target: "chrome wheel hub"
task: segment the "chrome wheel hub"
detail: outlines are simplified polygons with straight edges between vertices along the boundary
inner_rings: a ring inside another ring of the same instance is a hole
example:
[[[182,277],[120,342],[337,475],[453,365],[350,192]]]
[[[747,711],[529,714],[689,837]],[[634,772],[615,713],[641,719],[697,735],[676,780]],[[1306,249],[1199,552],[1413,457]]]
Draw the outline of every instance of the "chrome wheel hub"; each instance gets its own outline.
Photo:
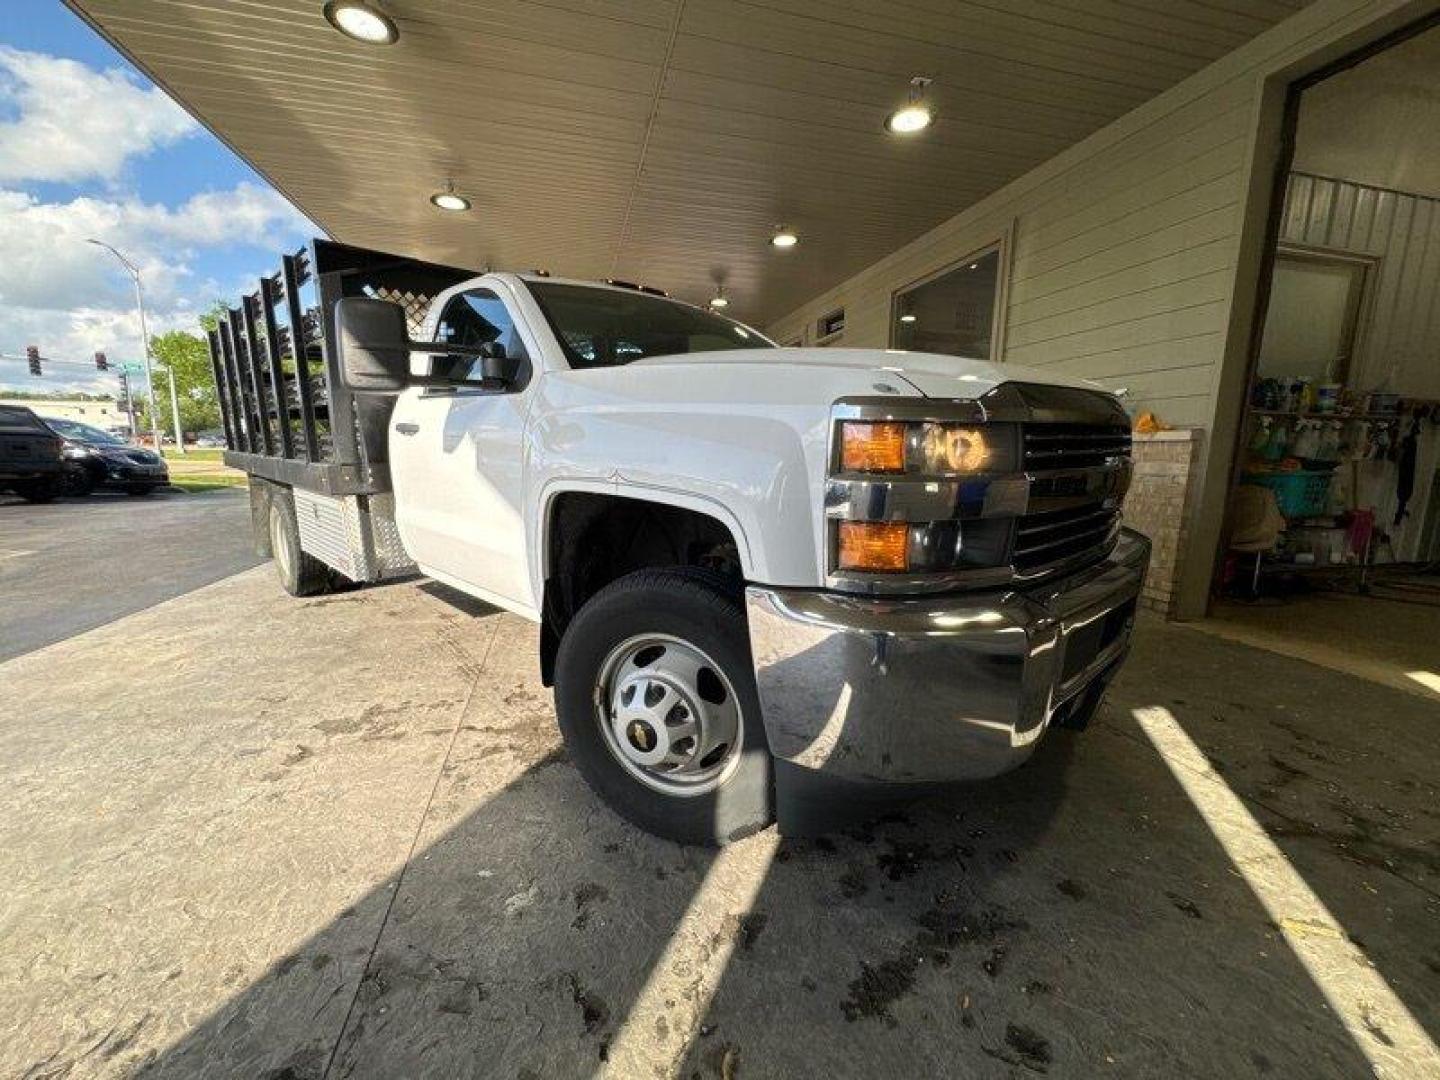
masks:
[[[671,795],[698,795],[712,790],[726,779],[739,759],[743,728],[739,703],[727,676],[702,650],[680,639],[662,635],[643,635],[620,643],[603,662],[596,690],[597,717],[607,747],[625,769],[646,785]]]

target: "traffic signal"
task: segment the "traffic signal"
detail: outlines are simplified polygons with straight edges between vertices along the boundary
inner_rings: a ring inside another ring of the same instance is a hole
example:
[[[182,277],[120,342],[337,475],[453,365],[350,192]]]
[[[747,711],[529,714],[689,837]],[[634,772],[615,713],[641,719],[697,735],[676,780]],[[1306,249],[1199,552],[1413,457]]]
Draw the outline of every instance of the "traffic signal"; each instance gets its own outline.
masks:
[[[103,351],[95,351],[94,357],[96,369],[101,372],[109,371],[109,365],[107,357]]]
[[[33,376],[42,376],[41,359],[38,347],[33,345],[27,345],[26,351],[29,369],[29,373]]]

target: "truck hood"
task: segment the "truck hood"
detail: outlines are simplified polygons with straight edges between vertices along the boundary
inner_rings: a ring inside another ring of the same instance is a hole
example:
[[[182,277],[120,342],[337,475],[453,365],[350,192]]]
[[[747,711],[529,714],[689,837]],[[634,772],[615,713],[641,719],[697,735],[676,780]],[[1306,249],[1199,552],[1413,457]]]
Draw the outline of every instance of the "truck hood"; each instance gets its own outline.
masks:
[[[768,367],[783,366],[812,369],[821,383],[828,372],[850,383],[860,372],[903,391],[907,389],[927,398],[968,399],[979,397],[1004,382],[1031,382],[1106,391],[1110,389],[1092,381],[1061,376],[1050,370],[940,354],[884,349],[788,348],[774,351],[730,350],[643,358],[630,364],[631,368],[672,366],[682,364],[694,366],[761,365]]]

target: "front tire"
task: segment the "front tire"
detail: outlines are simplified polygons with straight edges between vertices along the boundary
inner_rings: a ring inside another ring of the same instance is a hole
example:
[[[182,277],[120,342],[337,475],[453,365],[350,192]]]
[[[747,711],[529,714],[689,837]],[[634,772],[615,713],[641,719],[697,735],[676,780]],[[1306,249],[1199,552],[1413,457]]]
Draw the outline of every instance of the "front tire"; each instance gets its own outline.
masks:
[[[52,478],[28,482],[22,486],[17,486],[13,489],[26,501],[35,504],[42,504],[52,502],[60,492],[60,483]]]
[[[572,760],[593,789],[617,812],[651,833],[680,843],[722,845],[763,829],[774,820],[773,772],[752,666],[746,621],[735,586],[722,576],[706,570],[681,568],[637,571],[613,582],[587,602],[567,628],[555,661],[555,696],[559,725]]]
[[[95,479],[88,468],[78,462],[67,465],[63,475],[62,490],[66,496],[75,497],[82,497],[90,495],[93,491],[95,486]]]

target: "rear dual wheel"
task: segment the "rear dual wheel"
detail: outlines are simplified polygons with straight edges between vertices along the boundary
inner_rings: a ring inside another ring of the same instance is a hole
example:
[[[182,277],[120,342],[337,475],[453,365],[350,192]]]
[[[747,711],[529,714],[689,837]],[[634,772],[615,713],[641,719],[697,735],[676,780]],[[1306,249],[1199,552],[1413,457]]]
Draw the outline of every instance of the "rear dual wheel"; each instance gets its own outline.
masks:
[[[302,550],[292,495],[288,489],[277,488],[270,493],[268,516],[268,533],[275,567],[282,586],[290,595],[300,597],[314,595],[329,590],[332,571],[324,563]]]
[[[684,843],[723,844],[764,828],[773,820],[772,768],[750,657],[747,626],[736,587],[723,576],[697,568],[642,570],[613,582],[587,602],[567,628],[556,658],[555,697],[561,731],[573,761],[595,791],[619,813],[652,833]]]

